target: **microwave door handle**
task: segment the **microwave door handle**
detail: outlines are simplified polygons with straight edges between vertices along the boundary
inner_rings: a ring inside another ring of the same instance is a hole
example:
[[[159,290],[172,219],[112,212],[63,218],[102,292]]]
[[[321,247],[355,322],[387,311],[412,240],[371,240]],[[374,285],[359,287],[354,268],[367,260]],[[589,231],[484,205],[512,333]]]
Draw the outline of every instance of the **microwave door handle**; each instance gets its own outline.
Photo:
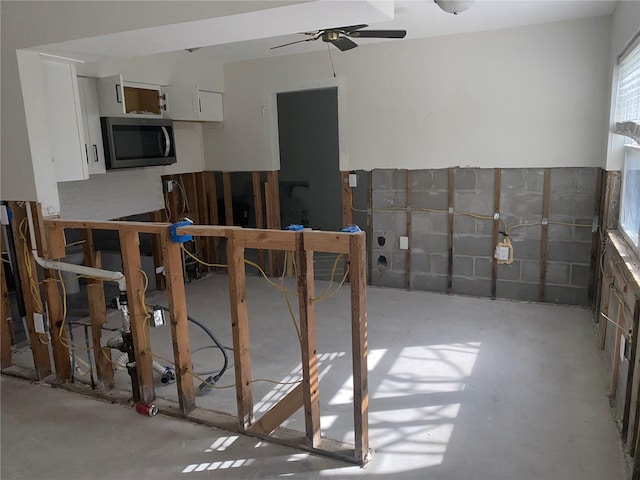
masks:
[[[171,146],[169,134],[166,128],[167,127],[162,126],[161,129],[163,133],[165,141],[165,146],[164,157],[168,157],[169,155]]]

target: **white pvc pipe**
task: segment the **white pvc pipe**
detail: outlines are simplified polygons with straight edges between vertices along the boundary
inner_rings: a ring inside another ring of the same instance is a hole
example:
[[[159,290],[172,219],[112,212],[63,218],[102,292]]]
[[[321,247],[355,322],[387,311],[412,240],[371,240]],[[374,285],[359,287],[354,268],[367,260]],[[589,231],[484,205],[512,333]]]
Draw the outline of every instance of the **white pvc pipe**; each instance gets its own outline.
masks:
[[[88,276],[107,281],[117,282],[120,292],[126,292],[126,280],[123,272],[111,271],[80,265],[71,264],[52,260],[47,260],[39,256],[37,249],[37,245],[35,237],[35,231],[29,201],[26,207],[29,228],[32,246],[32,253],[36,263],[42,267],[59,271],[69,272]]]

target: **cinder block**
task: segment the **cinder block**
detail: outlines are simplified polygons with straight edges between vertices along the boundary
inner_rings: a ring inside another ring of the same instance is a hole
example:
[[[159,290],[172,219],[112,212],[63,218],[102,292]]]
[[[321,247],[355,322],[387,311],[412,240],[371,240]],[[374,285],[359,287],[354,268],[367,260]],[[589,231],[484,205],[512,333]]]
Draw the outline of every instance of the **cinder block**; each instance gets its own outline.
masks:
[[[583,306],[588,305],[588,293],[586,288],[566,286],[546,285],[545,288],[545,302],[573,305],[581,305]]]
[[[528,301],[534,302],[538,300],[538,286],[534,284],[530,284],[518,282],[506,281],[499,280],[497,283],[496,296],[500,298],[504,298],[513,300]]]
[[[476,219],[467,215],[458,214],[454,216],[453,228],[454,234],[459,234],[474,235],[476,232]]]
[[[454,188],[456,191],[461,190],[476,190],[476,169],[468,168],[456,168],[454,174]]]
[[[458,255],[454,255],[453,260],[453,266],[452,271],[454,276],[460,276],[473,277],[474,271],[473,257]]]
[[[575,192],[577,188],[577,168],[552,168],[550,174],[550,188],[551,192],[559,192],[566,193]]]
[[[492,258],[482,257],[475,257],[474,261],[475,265],[474,275],[479,278],[492,278],[493,274],[493,262]]]
[[[585,265],[571,264],[571,285],[579,287],[587,287],[589,282],[589,278],[591,273],[589,265]]]
[[[596,184],[597,174],[598,168],[585,168],[587,167],[578,169],[577,176],[577,193],[584,193],[593,194],[596,190],[597,185]]]
[[[414,190],[412,193],[412,208],[414,209],[425,208],[446,211],[448,210],[448,193],[445,191],[436,191]]]
[[[491,256],[493,253],[493,241],[492,237],[486,236],[454,236],[454,254],[459,255],[478,256],[482,257]]]
[[[555,261],[573,263],[581,263],[586,264],[590,263],[591,249],[591,243],[553,241],[549,241],[548,248],[547,257],[549,261]]]
[[[520,238],[512,237],[510,238],[514,251],[514,258],[521,260],[539,260],[540,256],[540,243],[539,239]]]
[[[500,202],[500,211],[503,215],[524,216],[531,215],[537,217],[538,221],[540,221],[542,212],[543,194],[532,192],[523,193],[519,192],[502,192]]]
[[[392,190],[406,191],[407,183],[407,170],[396,169],[398,170],[392,170],[391,173],[392,186]]]
[[[594,199],[593,192],[591,195],[583,194],[566,194],[553,192],[550,197],[550,216],[563,215],[574,218],[581,217],[588,217],[593,215],[594,207]]]
[[[405,272],[395,272],[387,270],[383,270],[381,271],[374,271],[372,275],[372,279],[373,285],[394,288],[405,288],[406,284]]]
[[[434,188],[443,190],[448,192],[448,186],[449,170],[446,168],[442,169],[437,169],[433,170],[433,184]]]
[[[454,210],[457,212],[470,212],[476,214],[491,216],[493,215],[493,193],[489,191],[477,192],[457,192],[456,190],[454,198]]]
[[[476,169],[476,189],[480,191],[487,191],[492,192],[492,196],[493,195],[495,179],[495,169],[489,168],[482,169]]]
[[[538,283],[540,276],[540,262],[527,261],[523,261],[521,264],[521,281],[529,283]]]
[[[385,169],[375,169],[371,172],[372,178],[372,188],[374,191],[379,190],[391,190],[391,184],[392,186],[391,177],[391,170]]]
[[[406,251],[394,251],[391,256],[392,259],[390,269],[394,272],[406,272]]]
[[[414,234],[412,237],[412,246],[413,248],[429,254],[434,253],[448,253],[448,236],[435,234]]]
[[[440,213],[418,212],[412,212],[412,230],[413,234],[424,233],[430,234],[435,233],[448,234],[448,215]]]
[[[373,218],[373,229],[385,231],[394,232],[398,235],[406,233],[406,213],[403,211],[375,211],[372,216]]]
[[[546,269],[545,284],[554,284],[565,285],[569,283],[570,273],[570,264],[566,263],[554,262],[547,262]]]
[[[406,191],[392,190],[393,191],[385,190],[374,190],[372,193],[372,205],[374,210],[375,209],[393,207],[405,207],[407,198],[406,195]]]
[[[475,218],[476,230],[477,235],[482,235],[493,236],[493,227],[494,223],[493,219],[481,219]],[[499,229],[504,232],[504,226],[501,222]]]
[[[544,190],[544,170],[540,169],[523,169],[523,177],[526,190],[532,192],[537,192],[542,193]]]
[[[448,275],[448,255],[441,255],[433,254],[430,259],[431,269],[431,273],[436,274],[441,274]]]
[[[498,271],[497,278],[500,280],[520,280],[521,261],[515,260],[510,264],[498,264]]]
[[[463,277],[457,277],[453,276],[453,292],[456,294],[476,296],[486,297],[491,295],[491,289],[492,285],[490,280],[484,279],[471,279]]]
[[[428,291],[443,292],[447,292],[447,276],[445,275],[421,274],[412,275],[412,288],[416,290]]]
[[[414,251],[412,251],[411,260],[411,270],[412,276],[419,273],[430,273],[430,255],[426,253],[417,253]]]
[[[586,226],[573,227],[573,239],[576,241],[580,241],[589,242],[593,239],[594,232],[592,232],[593,219],[578,218],[574,221],[578,225],[584,225]]]
[[[525,190],[525,186],[523,174],[523,169],[502,169],[501,176],[501,193],[506,192],[521,192]]]
[[[448,169],[439,169],[437,170],[416,170],[412,171],[412,189],[415,190],[429,191],[448,192]]]

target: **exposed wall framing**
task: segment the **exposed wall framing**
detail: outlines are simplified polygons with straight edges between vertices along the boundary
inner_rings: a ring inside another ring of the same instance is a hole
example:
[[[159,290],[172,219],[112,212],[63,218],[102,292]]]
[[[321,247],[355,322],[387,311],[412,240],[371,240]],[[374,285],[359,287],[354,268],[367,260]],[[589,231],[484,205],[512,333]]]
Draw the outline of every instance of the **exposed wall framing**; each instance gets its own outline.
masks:
[[[46,236],[42,241],[64,245],[64,229],[105,230],[117,231],[120,239],[136,363],[133,391],[134,400],[148,402],[156,400],[152,377],[152,354],[145,309],[142,301],[144,289],[140,263],[139,235],[143,233],[155,236],[161,246],[171,321],[171,332],[178,393],[180,415],[200,422],[225,428],[362,465],[369,460],[368,431],[367,343],[365,248],[365,233],[299,232],[265,230],[222,226],[194,225],[178,229],[179,234],[215,239],[225,239],[227,248],[238,415],[236,426],[230,426],[228,420],[218,421],[220,414],[196,408],[194,382],[188,332],[183,273],[179,245],[170,241],[169,224],[154,222],[95,222],[49,219],[42,222]],[[303,381],[259,419],[255,419],[251,383],[251,359],[249,337],[249,320],[246,302],[246,294],[244,253],[247,248],[295,253],[299,270],[298,284],[302,345]],[[355,447],[321,437],[320,427],[318,362],[316,348],[316,323],[314,305],[313,255],[315,251],[348,255],[351,273],[351,304]],[[108,391],[113,387],[113,378],[108,372],[111,368],[99,332],[105,321],[104,300],[101,281],[94,281],[88,287],[91,304],[92,342],[99,380],[95,394],[107,398],[116,398],[118,393]],[[305,409],[305,439],[279,425],[301,407]],[[56,283],[50,282],[46,287],[59,299]],[[178,415],[174,407],[168,407],[167,414]],[[66,330],[59,337],[66,340]],[[95,258],[88,263],[99,264]],[[74,390],[73,384],[64,384]]]

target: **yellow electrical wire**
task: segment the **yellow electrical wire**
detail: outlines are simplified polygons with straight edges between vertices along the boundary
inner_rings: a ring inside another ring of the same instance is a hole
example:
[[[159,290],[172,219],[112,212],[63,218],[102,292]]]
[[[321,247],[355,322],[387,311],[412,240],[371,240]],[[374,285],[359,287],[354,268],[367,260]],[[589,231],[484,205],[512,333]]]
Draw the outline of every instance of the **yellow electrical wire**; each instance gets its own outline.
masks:
[[[202,260],[193,254],[184,247],[184,244],[181,243],[181,248],[186,254],[199,263],[206,266],[211,267],[228,268],[228,265],[224,264],[216,264],[208,263]]]

